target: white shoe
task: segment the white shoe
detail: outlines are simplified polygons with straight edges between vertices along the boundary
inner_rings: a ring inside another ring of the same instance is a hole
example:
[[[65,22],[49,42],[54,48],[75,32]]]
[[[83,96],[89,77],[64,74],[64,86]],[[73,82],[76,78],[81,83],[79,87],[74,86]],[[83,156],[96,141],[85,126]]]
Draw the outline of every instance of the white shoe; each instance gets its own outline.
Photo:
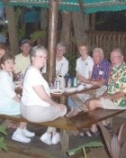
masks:
[[[59,133],[55,133],[52,137],[52,144],[58,144],[56,143],[60,142],[60,134]]]
[[[33,132],[28,131],[26,128],[25,129],[24,128],[22,132],[25,137],[34,137],[35,135],[35,133]]]
[[[41,141],[49,145],[51,145],[51,133],[47,133],[47,132],[43,134],[40,138]]]
[[[28,143],[32,140],[29,138],[25,137],[22,133],[18,132],[14,132],[12,136],[12,139],[19,142],[24,143]]]

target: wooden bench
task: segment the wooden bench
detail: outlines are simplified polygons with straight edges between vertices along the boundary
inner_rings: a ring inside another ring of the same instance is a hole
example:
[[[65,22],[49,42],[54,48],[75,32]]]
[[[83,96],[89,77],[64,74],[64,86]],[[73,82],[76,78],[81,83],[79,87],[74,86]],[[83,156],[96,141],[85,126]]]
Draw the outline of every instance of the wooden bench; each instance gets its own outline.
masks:
[[[69,131],[75,131],[80,130],[84,128],[89,128],[92,124],[96,124],[100,121],[104,120],[108,118],[113,117],[117,115],[126,111],[126,110],[111,110],[97,109],[97,110],[86,112],[81,112],[77,115],[73,117],[69,118],[64,117],[56,119],[57,120],[41,123],[37,123],[29,122],[21,116],[16,116],[0,115],[0,117],[1,119],[17,121],[18,122],[24,122],[32,124],[39,126],[49,126],[59,128],[61,132],[61,150],[63,154],[65,154],[69,147]]]

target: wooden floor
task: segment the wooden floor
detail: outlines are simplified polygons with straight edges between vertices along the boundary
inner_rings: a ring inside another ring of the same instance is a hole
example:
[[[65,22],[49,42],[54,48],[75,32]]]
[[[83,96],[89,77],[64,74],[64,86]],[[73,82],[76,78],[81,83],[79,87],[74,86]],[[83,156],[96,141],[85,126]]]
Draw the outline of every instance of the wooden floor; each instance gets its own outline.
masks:
[[[6,142],[8,147],[8,151],[15,152],[16,155],[17,153],[23,155],[22,158],[26,156],[28,156],[27,158],[62,158],[68,158],[68,156],[66,154],[65,156],[59,151],[61,151],[60,147],[61,148],[60,144],[56,145],[47,145],[40,141],[40,139],[39,139],[41,135],[47,129],[45,128],[40,128],[37,126],[33,126],[29,125],[28,128],[30,130],[35,132],[36,134],[36,136],[32,139],[31,143],[27,144],[20,143],[16,142],[11,139],[11,136],[14,130],[15,129],[7,129],[8,135],[6,138]],[[71,135],[70,140],[70,149],[74,148],[78,146],[94,140],[101,140],[101,137],[93,138],[91,140],[91,138],[76,136]],[[118,131],[117,130],[121,124],[125,122],[126,124],[126,119],[118,117],[117,116],[114,120],[114,124],[113,129],[114,131]],[[13,157],[6,157],[9,158],[16,158],[17,156],[16,157],[12,156]],[[77,156],[73,156],[76,158],[77,158]],[[81,154],[76,154],[79,155]],[[79,157],[81,157],[80,155]],[[18,158],[20,158],[19,156]],[[126,134],[125,135],[126,137]]]

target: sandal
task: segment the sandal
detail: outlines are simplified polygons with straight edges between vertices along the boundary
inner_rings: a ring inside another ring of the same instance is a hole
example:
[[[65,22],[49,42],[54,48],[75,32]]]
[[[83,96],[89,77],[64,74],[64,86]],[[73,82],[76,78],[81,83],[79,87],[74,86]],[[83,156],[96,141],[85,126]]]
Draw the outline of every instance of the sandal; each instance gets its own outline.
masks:
[[[94,132],[90,130],[84,132],[84,136],[91,137],[95,137],[99,136],[99,131]]]
[[[112,132],[112,128],[110,122],[109,124],[109,121],[107,125],[104,125],[104,126],[108,131]]]

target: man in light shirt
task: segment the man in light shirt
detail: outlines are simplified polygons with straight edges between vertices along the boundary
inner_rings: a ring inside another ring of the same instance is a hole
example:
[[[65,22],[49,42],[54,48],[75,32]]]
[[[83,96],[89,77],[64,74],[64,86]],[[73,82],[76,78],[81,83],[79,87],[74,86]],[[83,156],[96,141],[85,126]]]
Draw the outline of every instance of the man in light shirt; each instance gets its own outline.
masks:
[[[27,39],[23,40],[22,40],[20,45],[21,53],[15,56],[15,68],[14,66],[15,73],[19,73],[20,72],[22,74],[24,74],[26,70],[31,63],[30,58],[30,54],[29,56],[31,49],[31,44],[29,40]]]

